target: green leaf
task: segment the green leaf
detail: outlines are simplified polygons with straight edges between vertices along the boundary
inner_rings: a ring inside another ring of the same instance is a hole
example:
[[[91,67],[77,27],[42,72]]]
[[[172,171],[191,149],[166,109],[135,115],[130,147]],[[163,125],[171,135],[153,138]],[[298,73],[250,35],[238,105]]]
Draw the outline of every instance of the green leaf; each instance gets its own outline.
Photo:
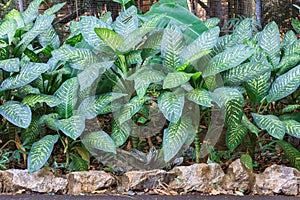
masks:
[[[243,104],[244,100],[244,98],[240,91],[234,88],[225,87],[221,87],[214,90],[211,94],[213,100],[217,103],[220,108],[225,108],[228,102],[232,100],[237,100],[241,103],[239,104]]]
[[[12,19],[8,19],[6,20],[0,24],[0,38],[4,38],[2,37],[6,35],[8,36],[8,41],[10,45],[12,41],[17,29],[17,24],[16,20]]]
[[[92,132],[87,134],[83,136],[81,140],[84,145],[89,151],[93,151],[93,149],[94,149],[106,152],[110,152],[116,154],[116,147],[114,142],[111,138],[106,132],[102,131],[98,131],[96,132]]]
[[[292,26],[297,33],[300,34],[300,21],[296,19],[292,18]]]
[[[127,38],[130,33],[138,29],[138,20],[137,9],[135,6],[131,6],[131,7],[122,12],[116,19],[115,23],[114,24],[114,30],[125,39]]]
[[[240,124],[236,124],[233,126],[228,127],[226,134],[226,144],[229,150],[229,151],[233,151],[240,143],[241,145],[241,143],[248,132],[248,130],[244,125]]]
[[[163,143],[163,148],[164,160],[165,162],[169,162],[179,151],[183,145],[190,135],[196,132],[195,128],[192,124],[192,120],[188,118],[182,118],[180,119],[174,123],[170,123],[169,127],[168,128],[164,130]]]
[[[90,46],[96,48],[94,49],[99,50],[101,51],[105,45],[105,44],[97,35],[94,30],[94,28],[107,28],[111,29],[111,27],[109,25],[95,17],[89,16],[83,16],[79,19],[81,20],[78,22],[79,29],[80,27],[80,32],[82,35],[84,39]]]
[[[220,31],[220,29],[219,27],[215,27],[204,32],[200,35],[198,36],[196,40],[195,40],[190,44],[186,47],[184,49],[181,54],[182,59],[186,62],[195,60],[194,57],[200,52],[208,52],[205,50],[209,50],[213,48],[216,44],[217,43]],[[198,56],[198,60],[200,57],[201,56]]]
[[[265,52],[268,56],[273,66],[279,65],[278,64],[280,60],[280,35],[278,27],[276,23],[275,22],[271,22],[266,26],[260,35],[259,39],[258,44]]]
[[[30,59],[31,62],[40,63],[42,62],[39,56],[33,51],[27,48],[22,52]]]
[[[12,59],[0,60],[0,68],[8,72],[18,72],[20,67],[20,60],[17,58],[10,58]]]
[[[224,83],[227,84],[225,83],[232,85],[238,85],[251,79],[255,78],[261,74],[266,72],[270,70],[270,67],[261,63],[253,62],[248,62],[243,64],[242,64],[234,68],[230,69],[224,73],[223,78]]]
[[[162,81],[165,77],[164,73],[161,72],[156,70],[151,69],[147,69],[136,72],[135,74],[132,75],[135,77],[134,82],[135,82],[135,86],[134,87],[139,97],[143,97],[146,93],[148,86],[152,83],[156,83]]]
[[[253,31],[252,26],[252,19],[248,18],[245,19],[239,23],[237,27],[235,27],[233,34],[233,41],[236,43],[241,44],[246,40],[247,40],[251,39]]]
[[[122,145],[126,142],[131,132],[130,126],[128,122],[125,122],[121,124],[118,123],[114,120],[113,119],[112,126],[112,134],[110,136],[114,142],[117,147],[121,146]]]
[[[213,47],[212,52],[212,56],[214,56],[222,52],[228,47],[233,45],[234,43],[232,42],[234,42],[232,38],[233,38],[232,35],[226,35],[219,37],[217,40],[217,42],[215,46]]]
[[[31,111],[29,107],[20,103],[16,101],[8,101],[1,105],[0,108],[0,114],[4,117],[10,122],[15,125],[22,128],[26,128],[30,125],[32,117],[32,115]]]
[[[283,121],[284,125],[285,125],[285,129],[286,133],[294,137],[299,138],[300,138],[300,123],[294,120],[285,120],[287,121]]]
[[[50,114],[44,115],[39,119],[38,123],[39,125],[43,124],[43,123],[47,125],[47,127],[51,129],[51,130],[58,131],[59,131],[59,127],[58,129],[56,122],[59,118],[59,115],[56,113],[52,113]]]
[[[40,94],[40,93],[39,89],[35,88],[30,85],[26,85],[24,86],[19,88],[13,91],[12,90],[12,95],[17,96],[23,98],[25,98],[27,95],[32,94]]]
[[[46,103],[49,107],[53,107],[59,105],[61,103],[59,99],[56,97],[52,95],[40,94],[32,94],[25,97],[22,102],[25,105],[29,105],[27,106],[33,107],[35,104],[40,103]]]
[[[244,99],[242,98],[235,98],[237,99],[232,99],[227,102],[225,106],[225,125],[230,129],[233,127],[231,126],[236,126],[237,124],[241,124],[242,117],[244,112],[243,111]]]
[[[149,57],[153,56],[159,52],[160,52],[161,47],[162,37],[164,32],[162,31],[156,31],[154,32],[148,36],[145,42],[142,47],[141,47],[143,51],[142,52],[142,56],[144,59]]]
[[[31,123],[30,123],[29,127],[28,127],[24,130],[22,130],[20,139],[23,143],[24,147],[26,145],[32,145],[33,142],[36,141],[37,136],[41,133],[40,132],[41,129],[38,123],[37,117],[32,117]]]
[[[213,28],[219,24],[220,20],[221,19],[217,18],[213,17],[214,18],[210,18],[204,21],[205,26],[209,29]]]
[[[184,32],[185,37],[188,42],[192,41],[197,38],[200,34],[206,30],[207,30],[207,28],[203,22],[197,17],[194,15],[188,10],[177,4],[173,2],[171,3],[165,3],[154,5],[151,8],[145,15],[145,17],[161,15],[162,13],[165,15],[162,19],[162,20],[167,21],[175,21],[177,24],[182,25],[188,25],[185,31]]]
[[[73,37],[68,38],[65,42],[67,44],[69,44],[74,47],[75,45],[83,40],[83,37],[81,33],[80,34],[72,36]]]
[[[24,21],[25,24],[28,24],[34,20],[38,15],[38,11],[40,4],[44,1],[42,0],[33,0],[29,5],[28,7],[22,14]]]
[[[79,85],[77,77],[75,77],[65,81],[54,94],[60,101],[61,102],[57,107],[56,105],[56,110],[61,117],[66,118],[67,118],[72,115],[74,107],[75,107],[78,98],[77,94]]]
[[[252,114],[253,118],[256,123],[262,130],[266,130],[269,134],[275,138],[282,140],[285,134],[285,126],[283,122],[279,120],[280,119],[276,116],[272,115],[261,115],[253,113]]]
[[[300,40],[296,40],[296,41],[291,44],[292,45],[287,46],[285,52],[284,51],[286,57],[287,54],[288,55],[296,53],[299,53],[300,49]]]
[[[87,119],[91,119],[95,117],[99,114],[100,114],[103,109],[111,103],[113,107],[114,105],[112,102],[117,99],[121,98],[127,95],[128,94],[116,93],[106,93],[104,94],[103,94],[95,96],[91,96],[87,98],[82,101],[78,108],[78,114],[79,114],[83,116]]]
[[[37,36],[46,31],[52,27],[51,23],[52,23],[55,17],[54,15],[49,15],[51,16],[45,15],[41,15],[39,16],[38,16],[34,24],[33,28],[24,34],[21,41],[20,41],[18,45],[19,47],[22,43],[23,44],[23,48],[26,48]]]
[[[176,67],[182,64],[182,62],[179,56],[183,49],[184,48],[184,44],[183,35],[180,29],[175,24],[171,23],[169,23],[163,34],[161,46],[161,54],[163,58],[163,66],[170,69],[176,69]]]
[[[164,78],[163,89],[165,89],[172,88],[180,86],[185,83],[189,81],[190,79],[194,74],[194,73],[176,72],[172,72],[174,73],[168,73],[165,79]]]
[[[181,117],[184,105],[184,94],[173,92],[166,91],[162,93],[161,93],[158,98],[158,106],[159,108],[166,118],[168,120],[173,123],[177,122],[180,118]]]
[[[74,154],[72,154],[72,161],[68,167],[70,170],[71,171],[87,171],[89,170],[89,166],[88,161],[85,160],[78,156]]]
[[[288,159],[292,166],[299,170],[300,170],[300,152],[289,143],[285,141],[279,140],[277,141],[276,141],[285,153],[288,158]]]
[[[252,55],[254,52],[254,48],[249,46],[240,44],[230,48],[228,48],[223,52],[212,58],[212,60],[211,60],[206,68],[203,73],[203,77],[206,77],[217,74],[224,71],[235,67],[239,65]]]
[[[103,73],[113,65],[114,61],[107,61],[109,62],[94,63],[92,64],[77,75],[81,91],[84,90],[92,85],[96,79],[100,77]]]
[[[300,59],[300,55],[296,53],[295,54],[291,54],[284,56],[281,60],[279,64],[276,68],[279,68],[279,72],[278,70],[277,74],[281,75],[289,70],[294,67],[295,67],[296,64],[299,63]]]
[[[58,120],[56,126],[67,136],[75,140],[82,134],[85,128],[85,119],[83,116],[77,115],[75,115],[67,119]]]
[[[124,47],[124,41],[122,37],[117,33],[107,28],[95,28],[94,30],[95,32],[101,40],[115,52],[117,51],[117,49],[122,47],[123,45]]]
[[[121,124],[125,122],[133,117],[133,115],[139,111],[147,100],[149,100],[149,97],[143,97],[141,98],[137,96],[134,96],[130,101],[130,102],[124,105],[119,112],[115,112],[114,115],[116,118],[117,116],[117,122]]]
[[[300,108],[300,105],[298,104],[290,104],[292,105],[287,105],[286,107],[282,109],[282,113],[286,113],[295,111]]]
[[[250,121],[246,115],[244,114],[243,113],[242,119],[242,123],[249,131],[253,133],[258,137],[259,129],[251,122]]]
[[[293,32],[295,31],[290,30],[286,32],[282,40],[281,44],[281,48],[285,50],[286,50],[287,47],[294,43],[297,39],[297,37],[295,33]]]
[[[270,71],[268,71],[246,82],[246,86],[245,87],[250,98],[251,99],[256,102],[260,102],[267,94],[269,90],[270,86],[270,75],[271,75]]]
[[[292,93],[299,87],[300,83],[300,65],[297,66],[286,73],[280,76],[274,81],[268,94],[266,97],[268,102],[271,102],[279,100],[291,94]]]
[[[6,13],[5,19],[14,19],[17,23],[17,27],[18,29],[24,27],[24,21],[22,16],[20,12],[14,9],[12,9],[7,15]]]
[[[196,104],[201,105],[206,107],[210,107],[212,106],[211,101],[212,103],[212,98],[209,92],[209,91],[206,90],[202,88],[198,88],[200,89],[195,89],[187,93],[186,97],[191,101],[195,102]]]
[[[8,59],[10,54],[9,50],[8,46],[9,47],[5,40],[1,39],[0,40],[0,61],[3,60],[4,60]]]
[[[83,70],[92,64],[98,62],[98,56],[88,49],[77,48],[69,46],[62,46],[62,47],[56,50],[52,51],[52,55],[58,60],[71,62],[70,63],[72,68],[76,69]]]
[[[43,167],[49,158],[53,150],[54,145],[58,140],[59,136],[57,135],[47,135],[40,140],[34,143],[33,144],[31,148],[28,156],[27,165],[28,172],[31,173],[36,171]]]
[[[58,49],[60,45],[60,40],[58,35],[53,27],[51,27],[39,34],[38,39],[39,39],[39,43],[45,48],[48,46],[52,48],[53,49]]]
[[[243,154],[240,159],[242,164],[248,169],[252,171],[253,169],[252,157],[248,154]]]
[[[31,82],[36,79],[43,73],[47,70],[48,70],[49,66],[47,64],[41,63],[29,63],[29,64],[21,68],[21,69],[20,73],[14,76],[11,76],[4,80],[1,85],[0,88],[1,91],[5,90],[18,88],[23,86]]]

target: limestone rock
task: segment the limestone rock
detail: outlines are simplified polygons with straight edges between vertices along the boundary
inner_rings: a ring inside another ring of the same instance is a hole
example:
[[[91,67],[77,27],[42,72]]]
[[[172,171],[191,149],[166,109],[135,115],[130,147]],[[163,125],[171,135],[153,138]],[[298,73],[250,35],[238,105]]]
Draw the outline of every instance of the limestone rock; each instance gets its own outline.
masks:
[[[240,189],[244,191],[251,191],[251,188],[254,183],[254,174],[241,163],[240,159],[237,159],[229,165],[226,175],[225,175],[223,180],[222,187],[226,190],[238,190]]]
[[[147,188],[157,188],[161,186],[161,184],[167,184],[175,178],[176,176],[175,174],[171,172],[167,172],[163,170],[151,170],[149,171],[133,171],[125,173],[121,178],[121,186],[122,186],[127,190],[143,190]]]
[[[170,181],[169,187],[170,189],[177,190],[184,190],[184,192],[196,191],[201,192],[209,192],[213,189],[215,185],[219,185],[221,183],[224,176],[225,175],[222,169],[218,164],[213,163],[211,164],[194,164],[190,166],[183,166],[175,167],[171,172],[175,173],[178,177],[171,182]]]
[[[255,182],[253,190],[253,194],[268,195],[278,194],[291,195],[295,195],[299,194],[300,182],[300,173],[297,169],[289,167],[274,164],[266,169],[265,170],[262,174],[256,174],[255,177]]]
[[[67,184],[67,179],[63,177],[57,177],[51,170],[47,169],[43,169],[33,173],[29,174],[27,170],[12,169],[0,172],[0,185],[3,185],[0,188],[0,192],[14,192],[20,190],[18,189],[23,189],[36,192],[43,193],[51,193],[49,192],[58,193],[65,193]]]
[[[67,176],[68,178],[68,183],[69,183],[67,187],[68,189],[68,194],[72,194],[89,193],[103,188],[107,188],[115,184],[116,182],[115,178],[111,175],[110,174],[103,171],[98,171],[90,170],[92,171],[80,172],[72,172]]]

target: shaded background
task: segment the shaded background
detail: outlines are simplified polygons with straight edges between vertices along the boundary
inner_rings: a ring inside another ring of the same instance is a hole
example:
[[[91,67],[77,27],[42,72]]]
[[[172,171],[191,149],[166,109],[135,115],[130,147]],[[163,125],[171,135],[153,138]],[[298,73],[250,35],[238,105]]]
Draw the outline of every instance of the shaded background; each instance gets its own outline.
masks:
[[[217,17],[221,19],[220,26],[222,27],[228,23],[229,19],[256,16],[263,26],[269,22],[274,21],[278,24],[281,31],[284,32],[291,28],[291,19],[298,17],[299,13],[298,9],[293,6],[293,4],[300,5],[300,0],[187,0],[190,5],[190,10],[201,19],[205,20],[212,17]],[[59,23],[66,23],[77,18],[82,15],[93,15],[98,17],[105,12],[111,11],[114,19],[120,11],[121,7],[118,3],[113,2],[112,0],[67,0],[66,6],[60,11],[59,18]],[[0,0],[0,16],[2,18],[10,10],[14,8],[20,10],[20,6],[25,9],[32,0]],[[154,2],[158,0],[135,0],[135,4],[142,12],[146,12]],[[64,2],[64,0],[46,0],[41,7],[41,12],[54,4]],[[226,28],[224,30],[226,33]]]

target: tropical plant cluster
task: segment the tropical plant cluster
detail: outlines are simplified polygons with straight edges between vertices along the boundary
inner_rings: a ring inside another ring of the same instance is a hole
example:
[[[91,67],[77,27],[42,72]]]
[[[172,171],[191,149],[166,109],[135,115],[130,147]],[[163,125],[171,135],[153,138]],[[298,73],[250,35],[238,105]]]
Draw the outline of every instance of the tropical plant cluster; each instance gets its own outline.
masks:
[[[220,36],[219,20],[215,18],[202,22],[189,11],[185,1],[176,1],[162,0],[151,7],[150,11],[145,14],[139,14],[136,7],[123,0],[121,13],[114,22],[109,12],[98,18],[90,16],[82,16],[79,21],[73,21],[70,25],[70,35],[65,41],[61,41],[52,25],[56,14],[65,4],[58,4],[38,15],[38,8],[43,0],[34,0],[23,13],[13,10],[8,13],[0,24],[0,38],[1,98],[0,113],[2,117],[1,130],[0,167],[5,167],[9,152],[19,152],[17,158],[26,162],[28,171],[32,173],[45,165],[58,166],[53,150],[57,146],[64,148],[60,153],[65,155],[64,167],[73,170],[88,170],[91,157],[103,152],[116,157],[130,139],[134,148],[138,148],[139,137],[150,137],[163,133],[162,145],[154,147],[158,150],[156,159],[160,159],[164,165],[172,161],[183,148],[192,145],[196,148],[195,159],[199,163],[203,145],[200,137],[216,119],[212,117],[214,112],[220,113],[222,128],[219,132],[226,135],[226,144],[229,153],[234,154],[239,146],[246,146],[241,159],[251,169],[253,159],[262,138],[269,138],[266,142],[278,145],[283,149],[291,164],[300,170],[300,152],[287,140],[289,137],[300,138],[299,92],[300,74],[300,41],[293,30],[288,31],[281,40],[278,27],[275,22],[270,22],[260,31],[254,28],[255,20],[247,18],[240,22],[232,34]],[[103,115],[111,116],[111,131],[106,131],[101,127],[94,131],[89,131],[89,122]],[[163,122],[161,130],[154,130],[155,123]],[[149,132],[148,136],[140,136],[140,127],[145,128],[142,132]],[[250,140],[250,145],[244,145],[246,140]],[[157,120],[152,112],[160,116]],[[251,108],[250,112],[244,108]]]

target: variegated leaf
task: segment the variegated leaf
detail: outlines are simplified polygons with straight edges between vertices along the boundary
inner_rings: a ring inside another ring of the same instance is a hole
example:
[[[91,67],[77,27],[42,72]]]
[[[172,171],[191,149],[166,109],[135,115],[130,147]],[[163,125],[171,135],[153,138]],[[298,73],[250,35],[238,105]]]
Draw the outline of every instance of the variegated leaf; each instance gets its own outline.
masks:
[[[75,140],[82,134],[85,128],[85,119],[83,116],[77,115],[75,115],[67,119],[58,120],[56,123],[56,126],[67,136]]]
[[[249,131],[253,133],[257,136],[258,136],[259,130],[248,118],[245,114],[243,114],[242,119],[242,123]]]
[[[184,105],[184,94],[173,92],[166,91],[162,93],[161,93],[158,98],[158,106],[161,111],[164,115],[166,119],[173,123],[177,122],[180,118],[181,117]]]
[[[268,71],[246,82],[246,86],[245,87],[249,96],[252,100],[256,102],[260,102],[267,94],[269,90],[270,86],[270,77],[271,73],[272,72]]]
[[[292,120],[285,120],[287,121],[283,121],[284,125],[285,125],[285,129],[286,133],[292,136],[300,139],[300,123],[298,121]]]
[[[110,136],[114,142],[117,147],[121,146],[122,145],[126,142],[129,136],[131,131],[130,126],[128,122],[123,122],[125,123],[120,124],[114,120],[113,119],[112,126],[112,134]]]
[[[31,173],[36,171],[43,167],[49,158],[53,150],[54,144],[58,141],[59,137],[58,135],[47,135],[40,140],[34,143],[31,148],[28,156],[27,165],[28,172]]]
[[[34,20],[38,15],[38,10],[40,6],[40,4],[44,1],[42,0],[33,0],[29,5],[27,8],[22,14],[25,24],[28,24]]]
[[[232,39],[235,43],[239,44],[243,44],[244,40],[249,40],[252,36],[253,31],[252,26],[252,19],[248,18],[246,18],[238,24],[238,25],[234,30],[233,35],[233,39]]]
[[[12,59],[0,60],[0,68],[8,72],[18,72],[20,67],[20,60],[17,58],[10,58]]]
[[[252,114],[253,118],[256,123],[262,130],[266,130],[269,134],[275,138],[282,140],[285,134],[285,124],[281,121],[280,121],[278,117],[273,115],[261,115],[253,113]]]
[[[121,13],[116,19],[115,23],[114,24],[114,30],[119,34],[125,39],[127,38],[129,34],[137,29],[138,29],[138,20],[137,9],[135,6],[131,6],[131,7],[122,12]]]
[[[182,146],[191,134],[196,133],[195,127],[192,124],[192,120],[188,118],[182,117],[184,118],[181,118],[175,122],[170,124],[168,128],[164,130],[163,143],[164,162],[168,162],[178,153]]]
[[[293,30],[290,30],[286,32],[283,38],[281,44],[281,48],[285,50],[286,50],[287,47],[294,43],[297,39],[297,37]]]
[[[205,69],[203,73],[203,77],[206,77],[217,74],[219,73],[235,67],[239,65],[252,55],[254,52],[254,48],[249,46],[240,44],[230,48],[228,48],[223,52],[212,58],[208,65]]]
[[[93,149],[99,150],[101,151],[115,153],[116,155],[116,146],[114,142],[111,138],[106,132],[102,131],[98,131],[96,132],[92,132],[87,134],[83,136],[81,140],[84,145],[89,151],[93,151]]]
[[[229,127],[228,128],[226,134],[226,144],[229,150],[232,151],[241,143],[248,132],[248,130],[244,125],[240,124],[235,124],[237,125],[233,125]]]
[[[120,48],[125,45],[124,42],[123,38],[117,33],[112,30],[111,30],[107,28],[95,28],[94,30],[95,32],[102,41],[115,52]]]
[[[285,54],[286,55],[288,55],[292,54],[297,53],[300,51],[300,40],[297,40],[291,44],[290,45],[286,47]]]
[[[171,69],[176,69],[176,67],[182,64],[182,62],[179,55],[182,51],[184,47],[184,44],[183,35],[180,29],[174,24],[170,23],[166,29],[164,31],[161,44],[161,52],[163,59],[163,63],[164,67]]]
[[[271,61],[272,65],[274,66],[278,65],[278,64],[280,60],[280,35],[278,27],[276,23],[275,22],[271,22],[265,27],[261,34],[259,38],[258,44],[266,53]]]
[[[279,100],[291,94],[292,93],[299,87],[300,83],[300,65],[297,66],[286,73],[280,76],[274,81],[268,94],[266,97],[269,103],[270,102],[271,102]]]
[[[21,68],[21,69],[20,73],[14,76],[11,76],[4,80],[1,85],[0,88],[1,91],[5,90],[18,88],[23,86],[31,82],[36,79],[43,73],[48,70],[49,66],[47,64],[41,63],[29,63],[29,64]]]
[[[16,20],[12,19],[6,19],[5,21],[1,22],[0,27],[0,38],[3,38],[6,34],[8,37],[8,41],[10,45],[12,41],[17,29],[17,24]]]
[[[64,3],[60,3],[56,4],[50,8],[48,8],[48,9],[44,11],[43,15],[51,15],[57,13],[66,3],[65,1]]]
[[[275,67],[280,69],[279,70],[277,74],[281,75],[286,72],[292,68],[297,64],[299,63],[300,59],[300,55],[296,53],[294,54],[290,54],[286,56],[283,57],[280,62],[278,66]]]
[[[191,101],[195,102],[196,104],[201,105],[206,107],[210,107],[212,106],[211,101],[212,103],[212,98],[209,92],[209,91],[206,90],[202,88],[198,88],[200,89],[195,89],[187,93],[186,97]]]
[[[46,103],[49,107],[53,107],[59,105],[61,103],[59,99],[56,97],[52,95],[40,94],[30,94],[24,98],[22,102],[25,105],[29,105],[27,106],[33,107],[35,104],[40,103]]]
[[[72,115],[74,107],[75,107],[78,97],[77,95],[78,91],[79,85],[77,77],[75,77],[67,80],[62,84],[54,94],[60,101],[60,104],[56,106],[56,110],[61,117],[66,118],[67,118]]]
[[[190,79],[194,74],[194,73],[176,72],[171,72],[173,73],[168,73],[165,79],[164,80],[163,87],[164,89],[173,88],[177,87],[189,81]]]
[[[58,49],[60,45],[60,40],[58,35],[53,27],[51,27],[44,31],[39,34],[38,38],[40,43],[44,48],[48,45],[53,49]]]
[[[26,105],[24,105],[16,101],[8,101],[1,105],[0,108],[0,114],[4,117],[10,122],[15,125],[22,128],[26,128],[30,125],[32,117],[32,114],[30,108]]]
[[[218,18],[213,17],[215,18],[210,18],[204,21],[205,26],[209,29],[211,29],[218,25],[220,21],[220,19]]]

